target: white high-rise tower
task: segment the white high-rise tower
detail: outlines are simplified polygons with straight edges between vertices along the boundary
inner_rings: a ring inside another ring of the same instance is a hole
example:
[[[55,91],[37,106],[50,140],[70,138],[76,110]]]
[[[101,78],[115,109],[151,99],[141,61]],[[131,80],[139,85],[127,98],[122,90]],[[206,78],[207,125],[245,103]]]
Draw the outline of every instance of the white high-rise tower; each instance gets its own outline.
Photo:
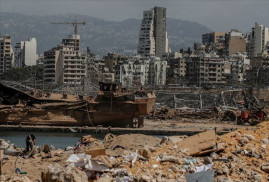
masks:
[[[164,54],[168,53],[168,41],[166,27],[166,8],[160,7],[154,7],[154,8],[150,10],[144,11],[143,15],[143,19],[141,25],[138,44],[137,53],[141,55],[148,56],[155,56],[160,57]]]

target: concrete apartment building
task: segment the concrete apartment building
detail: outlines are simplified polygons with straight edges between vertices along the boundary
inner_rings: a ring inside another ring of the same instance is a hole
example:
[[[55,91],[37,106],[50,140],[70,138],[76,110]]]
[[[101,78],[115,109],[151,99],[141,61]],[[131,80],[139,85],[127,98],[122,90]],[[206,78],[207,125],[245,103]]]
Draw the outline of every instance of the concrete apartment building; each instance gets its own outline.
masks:
[[[96,83],[96,84],[101,81],[102,81],[101,78],[102,73],[100,67],[99,60],[101,60],[101,58],[98,58],[87,56],[87,62],[86,60],[87,67],[86,65],[87,69],[86,78],[90,83]]]
[[[31,38],[27,41],[23,41],[16,43],[15,48],[15,54],[14,67],[16,67],[20,68],[25,66],[29,66],[36,65],[37,57],[37,42],[35,38]]]
[[[223,85],[226,83],[226,74],[230,74],[230,69],[229,65],[225,64],[224,59],[222,58],[199,57],[189,57],[191,58],[187,61],[186,70],[186,77],[189,81],[190,84],[198,86],[210,84],[214,84]]]
[[[120,83],[125,87],[138,86],[154,86],[165,85],[166,81],[166,77],[167,61],[163,61],[158,57],[152,57],[148,58],[140,57],[131,57],[123,63],[119,64],[115,66],[115,82]]]
[[[127,87],[132,86],[133,84],[133,79],[134,69],[133,62],[129,61],[127,62],[126,62],[120,65],[117,65],[115,69],[115,75],[116,73],[115,77],[117,81],[118,82],[122,84],[122,86]]]
[[[269,86],[269,68],[263,67],[265,68],[261,68],[257,69],[257,68],[246,70],[245,80],[245,84],[249,86],[258,87],[262,87]]]
[[[62,44],[48,51],[44,52],[44,79],[46,82],[57,83],[82,84],[81,83],[86,74],[86,56],[82,54],[79,47],[80,43],[80,35],[71,35],[66,38],[62,40]]]
[[[226,32],[210,32],[212,33],[208,33],[202,34],[202,42],[204,45],[213,44],[217,43],[223,40],[224,42]]]
[[[105,67],[106,67],[111,71],[113,71],[115,66],[122,63],[128,59],[128,58],[119,54],[115,53],[109,53],[104,57]]]
[[[167,54],[169,50],[168,45],[168,41],[166,27],[166,8],[160,7],[155,7],[150,10],[144,11],[143,16],[143,17],[140,29],[137,53],[144,56],[155,56],[160,57],[164,54]]]
[[[7,71],[11,68],[14,60],[14,54],[11,43],[11,38],[8,36],[0,36],[0,74],[2,74]]]
[[[185,83],[181,83],[186,74],[186,63],[187,59],[185,58],[169,58],[167,62],[167,73],[168,83],[173,84],[183,84]]]
[[[158,57],[151,57],[150,60],[149,64],[148,71],[147,85],[153,86],[165,85],[166,83],[166,77],[167,65],[167,61],[164,61],[162,60]]]
[[[226,77],[226,84],[232,86],[241,86],[244,84],[245,76],[245,72],[250,69],[250,59],[248,59],[246,53],[238,53],[236,54],[232,54],[234,55],[230,56],[225,59],[225,63],[230,65],[230,74],[227,74]]]
[[[267,56],[265,57],[255,57],[250,60],[250,63],[251,69],[246,70],[245,78],[245,82],[247,85],[256,86],[269,86],[269,57]]]
[[[225,32],[210,32],[212,33],[207,33],[202,35],[202,41],[203,45],[206,45],[206,49],[205,47],[206,52],[211,52],[212,50],[216,52],[218,55],[222,56],[224,54],[225,38]]]
[[[226,56],[230,56],[236,53],[241,52],[246,52],[246,41],[243,33],[238,31],[237,29],[232,29],[230,32],[226,33],[225,38],[225,52]]]
[[[260,56],[266,51],[269,40],[269,28],[261,24],[255,23],[255,25],[252,29],[252,31],[249,35],[249,44],[248,46],[249,50],[249,55],[251,58]]]
[[[131,86],[142,86],[146,85],[147,73],[149,72],[145,69],[147,69],[147,67],[149,60],[143,60],[139,58],[131,58],[127,61],[126,61],[122,64],[120,64],[115,67],[115,81],[122,84],[122,86],[126,87]]]

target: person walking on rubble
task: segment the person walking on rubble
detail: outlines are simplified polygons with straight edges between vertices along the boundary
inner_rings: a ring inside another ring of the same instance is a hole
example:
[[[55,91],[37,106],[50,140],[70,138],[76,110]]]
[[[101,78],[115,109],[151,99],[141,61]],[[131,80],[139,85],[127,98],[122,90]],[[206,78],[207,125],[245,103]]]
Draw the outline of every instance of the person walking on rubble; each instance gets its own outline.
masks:
[[[34,145],[35,145],[36,139],[34,135],[32,134],[30,135],[28,135],[26,139],[26,152],[28,152],[32,150]]]

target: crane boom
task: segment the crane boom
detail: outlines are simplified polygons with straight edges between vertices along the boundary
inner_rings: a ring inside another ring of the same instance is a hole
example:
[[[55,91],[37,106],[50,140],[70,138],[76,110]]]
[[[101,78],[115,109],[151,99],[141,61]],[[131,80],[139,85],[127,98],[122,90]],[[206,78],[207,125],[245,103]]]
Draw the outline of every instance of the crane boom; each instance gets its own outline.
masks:
[[[77,26],[80,25],[84,25],[87,23],[83,22],[77,22],[76,20],[73,22],[54,22],[50,24],[72,24],[74,28],[74,32],[76,36],[77,34]]]

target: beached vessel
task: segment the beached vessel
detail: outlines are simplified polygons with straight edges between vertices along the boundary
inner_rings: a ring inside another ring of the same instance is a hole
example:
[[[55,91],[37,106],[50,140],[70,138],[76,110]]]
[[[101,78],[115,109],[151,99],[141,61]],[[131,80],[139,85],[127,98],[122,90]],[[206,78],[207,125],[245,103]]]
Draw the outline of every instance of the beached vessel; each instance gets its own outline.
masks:
[[[89,108],[90,117],[95,124],[114,126],[143,127],[143,116],[149,114],[152,110],[153,105],[155,101],[155,94],[152,92],[147,93],[142,89],[133,92],[129,92],[122,88],[121,88],[119,84],[105,83],[100,83],[100,89],[99,93],[95,99],[91,99],[89,102],[90,107]]]
[[[143,116],[149,114],[155,101],[155,94],[152,92],[147,93],[142,89],[136,91],[130,92],[122,88],[118,84],[106,83],[100,83],[100,91],[96,97],[76,96],[74,95],[43,93],[39,91],[27,92],[19,90],[3,84],[0,84],[1,92],[0,96],[2,101],[2,106],[0,103],[0,124],[11,124],[34,125],[72,126],[96,126],[100,125],[104,126],[121,127],[143,127]]]

